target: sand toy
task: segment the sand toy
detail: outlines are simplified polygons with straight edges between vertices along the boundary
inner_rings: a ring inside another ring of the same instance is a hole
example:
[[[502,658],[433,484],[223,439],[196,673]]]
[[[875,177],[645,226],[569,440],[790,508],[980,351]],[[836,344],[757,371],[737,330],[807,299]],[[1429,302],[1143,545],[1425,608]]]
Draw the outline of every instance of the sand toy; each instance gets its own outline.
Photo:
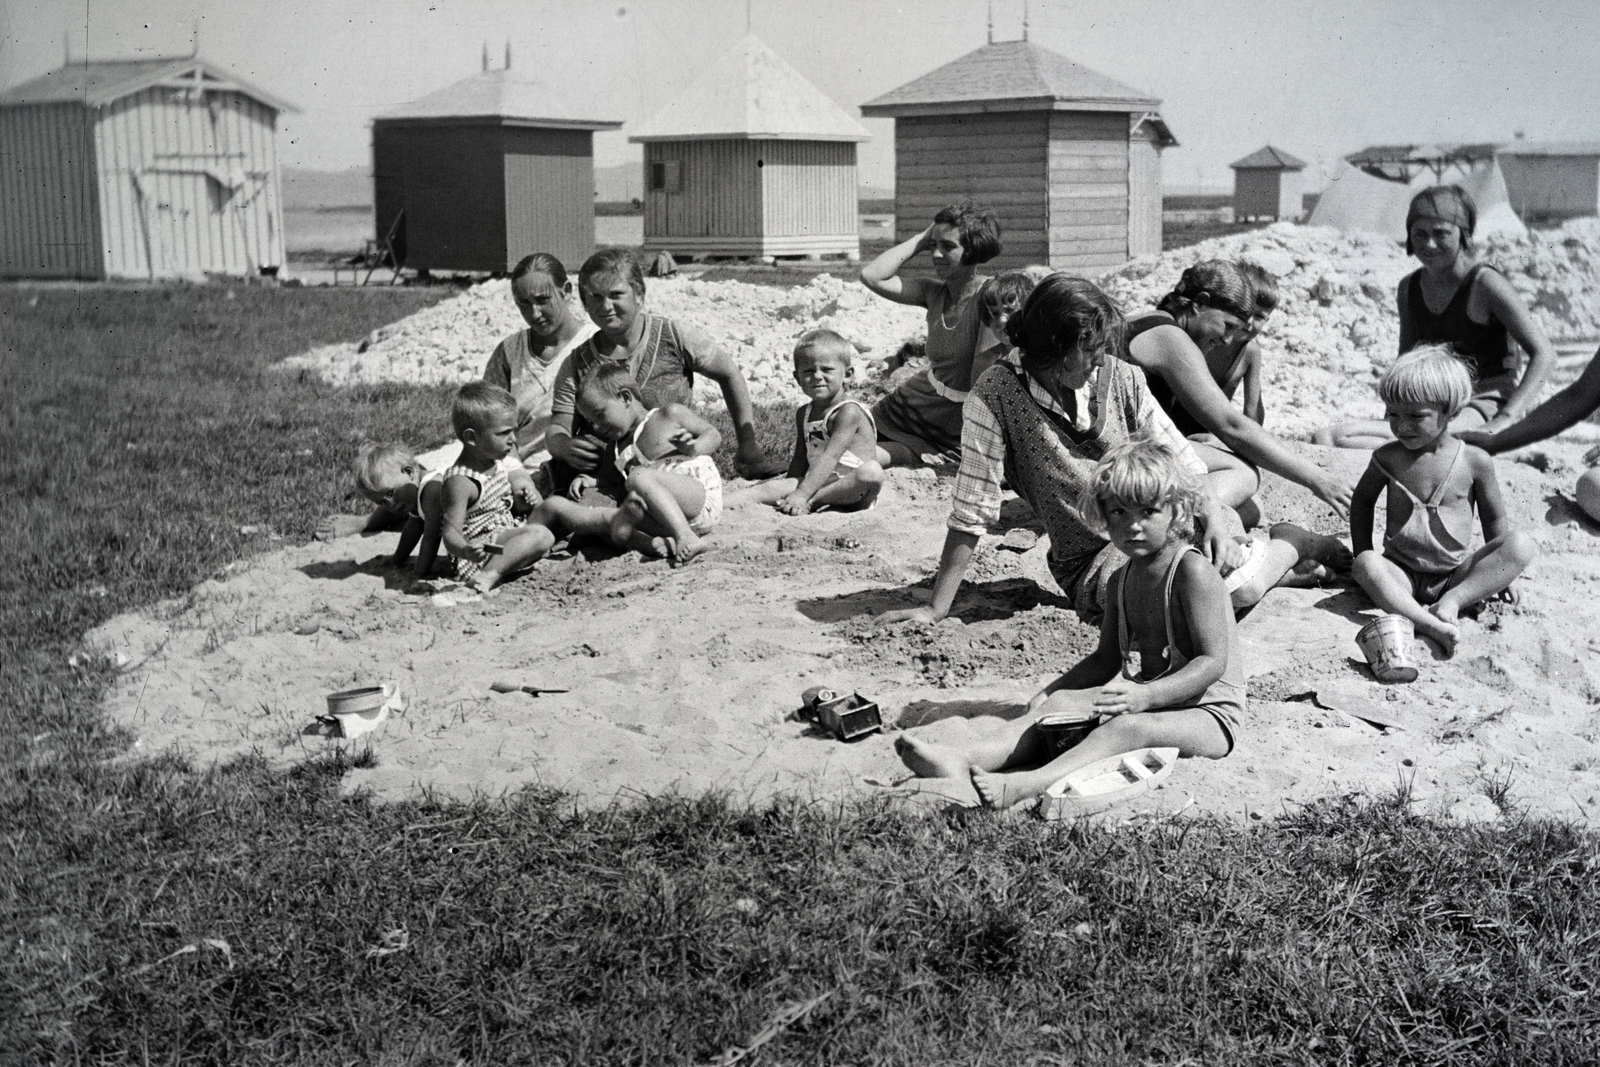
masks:
[[[1141,749],[1105,758],[1074,771],[1049,787],[1039,801],[1038,812],[1047,821],[1095,813],[1143,794],[1168,777],[1178,758],[1178,749],[1174,747]]]
[[[1357,634],[1356,642],[1378,681],[1408,683],[1416,680],[1419,673],[1413,653],[1414,627],[1410,620],[1398,615],[1385,614],[1364,626]]]

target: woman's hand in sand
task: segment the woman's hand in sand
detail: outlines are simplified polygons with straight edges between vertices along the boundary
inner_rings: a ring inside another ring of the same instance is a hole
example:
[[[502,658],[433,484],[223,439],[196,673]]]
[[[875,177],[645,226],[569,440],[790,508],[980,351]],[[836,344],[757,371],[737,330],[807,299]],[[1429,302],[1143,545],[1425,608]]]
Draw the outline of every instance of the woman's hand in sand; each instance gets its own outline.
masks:
[[[1103,715],[1119,715],[1140,713],[1149,710],[1153,704],[1148,695],[1148,687],[1119,676],[1101,687],[1094,699],[1093,709]]]
[[[787,495],[778,501],[775,506],[780,512],[790,515],[805,515],[810,513],[811,505],[809,497],[797,491]]]

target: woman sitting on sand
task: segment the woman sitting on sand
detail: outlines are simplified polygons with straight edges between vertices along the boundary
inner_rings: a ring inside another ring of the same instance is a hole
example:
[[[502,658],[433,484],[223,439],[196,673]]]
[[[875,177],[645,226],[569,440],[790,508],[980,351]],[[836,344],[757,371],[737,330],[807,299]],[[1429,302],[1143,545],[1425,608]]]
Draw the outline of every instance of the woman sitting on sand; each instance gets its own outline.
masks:
[[[978,297],[986,278],[976,274],[976,266],[994,258],[1001,250],[999,222],[994,214],[963,202],[942,209],[924,232],[882,253],[861,271],[861,280],[871,291],[893,302],[927,308],[927,372],[907,379],[871,411],[879,432],[879,440],[895,466],[916,463],[924,456],[955,453],[961,446],[962,406],[972,385],[980,331]],[[922,252],[929,252],[935,279],[899,277],[906,263]]]
[[[1491,266],[1477,262],[1472,253],[1477,211],[1471,196],[1457,185],[1427,188],[1412,199],[1406,222],[1406,251],[1421,261],[1421,267],[1401,281],[1396,295],[1400,324],[1399,355],[1404,355],[1419,345],[1434,343],[1451,346],[1473,372],[1475,384],[1472,402],[1451,422],[1452,433],[1480,429],[1492,434],[1517,421],[1533,406],[1556,359],[1555,351],[1507,279]],[[1314,435],[1317,443],[1372,450],[1394,439],[1386,421],[1352,421],[1323,428]],[[1512,340],[1528,355],[1527,367],[1519,380],[1513,365]]]
[[[1257,521],[1250,500],[1260,482],[1250,463],[1304,486],[1333,508],[1342,517],[1347,515],[1353,487],[1297,454],[1263,427],[1264,413],[1257,387],[1248,384],[1253,372],[1259,374],[1261,355],[1254,338],[1276,303],[1275,288],[1264,274],[1254,275],[1246,265],[1213,259],[1186,268],[1176,287],[1151,311],[1135,316],[1128,323],[1127,360],[1144,371],[1156,400],[1185,435],[1213,434],[1221,449],[1205,440],[1194,445],[1212,474],[1211,482],[1223,503],[1240,510],[1250,526]],[[1230,402],[1239,386],[1245,386],[1245,411]]]

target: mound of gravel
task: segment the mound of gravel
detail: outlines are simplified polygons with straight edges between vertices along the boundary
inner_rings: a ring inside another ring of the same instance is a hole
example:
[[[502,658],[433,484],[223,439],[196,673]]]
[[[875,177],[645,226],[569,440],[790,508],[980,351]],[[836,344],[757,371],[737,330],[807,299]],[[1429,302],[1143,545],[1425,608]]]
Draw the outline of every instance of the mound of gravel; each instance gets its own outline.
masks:
[[[1098,281],[1129,313],[1151,307],[1172,288],[1184,268],[1202,259],[1235,258],[1255,262],[1278,278],[1281,303],[1262,334],[1264,395],[1271,429],[1286,436],[1303,436],[1336,417],[1379,417],[1382,411],[1371,389],[1397,349],[1396,285],[1416,264],[1398,245],[1381,237],[1283,223],[1137,260]],[[828,326],[852,341],[863,354],[857,373],[871,383],[884,373],[883,360],[926,334],[923,312],[876,298],[857,282],[820,274],[808,284],[789,289],[686,277],[649,281],[647,305],[651,310],[700,327],[729,347],[743,368],[755,400],[792,401],[798,397],[790,376],[793,342],[807,330]],[[361,343],[321,347],[286,361],[290,367],[309,368],[334,385],[394,381],[431,384],[462,382],[478,376],[498,340],[523,326],[504,279],[482,283],[451,299],[377,331]],[[1580,219],[1556,230],[1486,240],[1483,255],[1505,273],[1553,341],[1583,340],[1600,336],[1600,219]],[[701,394],[715,400],[714,388]]]

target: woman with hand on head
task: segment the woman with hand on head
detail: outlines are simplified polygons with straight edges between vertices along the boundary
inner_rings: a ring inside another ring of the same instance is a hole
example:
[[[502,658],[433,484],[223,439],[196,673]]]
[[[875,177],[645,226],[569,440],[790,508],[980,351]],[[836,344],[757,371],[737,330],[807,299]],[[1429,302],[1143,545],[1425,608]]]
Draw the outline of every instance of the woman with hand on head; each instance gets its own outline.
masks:
[[[1466,191],[1455,185],[1427,188],[1412,199],[1406,222],[1406,251],[1420,260],[1421,267],[1401,281],[1396,295],[1400,324],[1399,355],[1425,343],[1449,345],[1474,373],[1474,398],[1450,425],[1451,432],[1480,431],[1494,434],[1522,418],[1536,404],[1541,389],[1556,360],[1555,351],[1508,280],[1491,265],[1478,262],[1473,255],[1473,236],[1477,219],[1476,204]],[[1317,430],[1316,441],[1341,447],[1374,449],[1394,439],[1386,421],[1351,421]],[[1513,365],[1512,340],[1529,356],[1520,381]]]
[[[977,266],[994,258],[1001,250],[999,222],[993,212],[981,210],[966,201],[943,208],[925,231],[879,255],[861,271],[861,282],[874,293],[897,303],[927,308],[927,373],[908,379],[875,406],[872,413],[878,428],[880,442],[896,466],[918,462],[924,455],[952,454],[960,450],[963,404],[974,381],[973,366],[979,339],[979,293],[986,279],[975,272]],[[924,252],[929,253],[935,278],[902,278],[899,273],[910,260]]]

